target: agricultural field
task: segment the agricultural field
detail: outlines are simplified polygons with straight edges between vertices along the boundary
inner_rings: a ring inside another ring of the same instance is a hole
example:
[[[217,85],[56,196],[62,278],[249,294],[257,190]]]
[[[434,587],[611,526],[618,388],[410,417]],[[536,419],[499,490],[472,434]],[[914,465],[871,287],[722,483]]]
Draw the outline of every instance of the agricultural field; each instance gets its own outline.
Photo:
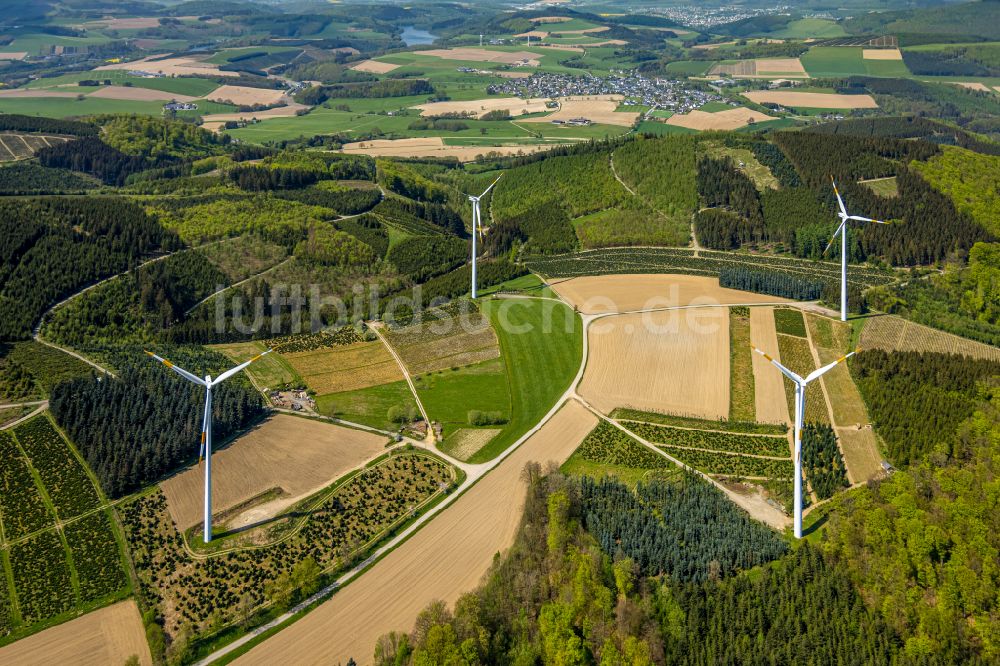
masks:
[[[397,381],[402,378],[399,366],[382,342],[361,342],[334,348],[280,354],[310,389],[321,395],[355,390]]]
[[[805,338],[806,334],[805,320],[801,311],[796,309],[786,308],[775,308],[773,311],[774,315],[775,325],[777,333],[796,337]]]
[[[97,508],[101,503],[94,486],[81,461],[77,458],[49,420],[43,416],[34,418],[14,429],[14,434],[21,448],[30,460],[44,487],[59,519],[64,521]]]
[[[777,336],[780,362],[795,373],[804,376],[816,369],[817,365],[813,357],[810,344],[807,339],[779,333]],[[805,421],[829,424],[830,418],[821,384],[813,384],[806,391]],[[788,379],[783,377],[788,404],[789,413],[794,419],[794,384]],[[778,368],[772,368],[775,374],[779,373]]]
[[[794,477],[794,470],[791,458],[783,459],[765,458],[681,448],[667,445],[660,445],[658,447],[672,457],[698,470],[710,475],[756,479],[789,479]]]
[[[500,357],[499,344],[488,318],[474,309],[470,313],[387,331],[385,335],[390,344],[399,355],[410,374],[414,376],[478,363]]]
[[[279,353],[272,352],[257,361],[246,370],[248,374],[259,387],[272,389],[285,386],[300,386],[305,383],[303,379],[286,359]],[[266,351],[267,347],[263,342],[255,341],[251,342],[229,343],[209,346],[210,348],[222,353],[236,363],[242,363]]]
[[[401,424],[395,417],[417,413],[417,405],[406,381],[400,381],[344,392],[328,394],[316,397],[316,409],[320,414],[368,426],[386,430],[396,430]]]
[[[7,363],[13,363],[29,376],[35,387],[33,395],[44,396],[57,384],[71,378],[88,376],[93,372],[93,368],[82,361],[55,348],[33,341],[21,341],[8,344],[0,344],[0,356]]]
[[[759,354],[754,353],[751,360],[753,369],[756,421],[768,423],[790,423],[794,412],[790,412],[785,398],[786,394],[783,377],[777,369]],[[749,311],[750,341],[752,346],[763,351],[782,362],[779,351],[773,307],[753,307]]]
[[[3,520],[4,536],[6,542],[20,539],[54,524],[55,520],[50,512],[34,479],[28,462],[13,436],[7,431],[0,431],[0,460],[2,464],[0,471],[0,516]]]
[[[172,521],[166,496],[160,492],[142,495],[119,507],[144,601],[154,606],[166,620],[164,631],[172,638],[186,625],[202,632],[210,619],[217,628],[240,621],[240,607],[254,609],[264,605],[285,604],[299,585],[314,585],[319,574],[340,571],[359,560],[394,528],[409,520],[415,510],[435,500],[455,480],[451,468],[425,453],[403,452],[385,458],[301,503],[304,514],[292,512],[269,524],[253,550],[222,551],[205,559],[194,559],[183,546],[183,538]],[[294,572],[311,571],[310,578],[296,584],[288,577]],[[286,536],[280,543],[267,544],[280,532]],[[250,539],[252,533],[242,533],[239,538]]]
[[[708,112],[700,110],[694,110],[684,114],[674,114],[664,121],[668,125],[699,131],[719,131],[732,130],[776,119],[761,112],[741,107],[737,107],[722,111]]]
[[[752,91],[743,93],[744,97],[758,104],[772,103],[795,108],[820,109],[866,109],[879,108],[873,96],[867,94],[849,95],[830,93],[791,91],[775,91]]]
[[[959,354],[986,360],[1000,361],[1000,350],[996,347],[964,338],[892,315],[878,315],[870,317],[865,321],[860,340],[860,346],[865,349],[881,349],[887,351],[911,351]]]
[[[197,248],[197,252],[205,257],[228,277],[231,283],[238,282],[260,273],[283,261],[288,255],[287,249],[277,244],[268,242],[254,235],[247,235]]]
[[[213,454],[213,510],[217,516],[224,516],[219,527],[233,529],[274,517],[284,509],[329,485],[349,471],[383,453],[387,439],[383,436],[296,416],[276,414]],[[160,483],[172,518],[181,531],[200,524],[203,518],[203,468],[199,463]]]
[[[631,437],[624,431],[603,420],[583,440],[567,464],[571,465],[577,458],[597,464],[642,471],[668,469],[675,466],[669,460],[653,451]]]
[[[657,425],[636,421],[621,420],[622,424],[636,435],[654,444],[669,445],[675,447],[735,453],[757,456],[785,458],[790,456],[790,442],[787,436],[760,435],[726,432],[719,430],[700,430]]]
[[[439,445],[442,451],[460,460],[465,461],[469,459],[488,444],[493,438],[501,432],[501,428],[457,428]]]
[[[619,407],[673,413],[710,419],[728,418],[730,371],[728,312],[723,308],[704,308],[617,316],[595,322],[589,329],[589,358],[578,392],[606,414]]]
[[[755,388],[751,344],[749,307],[729,308],[730,366],[730,397],[729,420],[743,422],[756,420],[755,401]]]

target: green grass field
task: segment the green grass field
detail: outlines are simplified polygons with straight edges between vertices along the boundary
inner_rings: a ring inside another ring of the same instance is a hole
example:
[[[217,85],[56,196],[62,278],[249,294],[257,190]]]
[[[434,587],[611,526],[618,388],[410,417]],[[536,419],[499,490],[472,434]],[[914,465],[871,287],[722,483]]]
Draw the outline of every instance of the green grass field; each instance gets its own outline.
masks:
[[[420,376],[414,380],[419,396],[430,418],[443,424],[445,437],[458,427],[469,425],[468,412],[472,410],[501,412],[509,420],[511,406],[510,393],[504,363],[500,358],[453,370],[448,369]]]
[[[665,123],[653,121],[641,121],[636,128],[636,132],[640,134],[665,135],[668,134],[696,134],[697,130],[679,126],[669,125]]]
[[[818,18],[803,18],[791,22],[783,29],[766,35],[770,37],[784,39],[829,38],[847,36],[846,32],[842,26],[833,20]]]
[[[671,73],[690,76],[704,76],[715,63],[712,61],[675,61],[670,63],[666,66],[666,70]]]
[[[247,371],[261,388],[274,388],[285,384],[304,385],[303,379],[279,353],[271,353],[253,364]],[[215,345],[211,347],[239,364],[265,351],[266,347],[263,342],[244,342]]]
[[[540,299],[498,299],[482,301],[482,311],[489,316],[498,336],[509,382],[512,412],[511,420],[501,433],[469,460],[474,463],[483,462],[495,457],[541,420],[564,391],[568,388],[578,369],[582,353],[582,324],[580,319],[567,305]]]
[[[222,65],[231,62],[233,58],[252,53],[264,53],[271,54],[302,50],[295,47],[267,46],[254,46],[252,47],[245,47],[225,49],[219,51],[205,61],[205,62]]]
[[[387,430],[395,430],[399,425],[388,421],[389,409],[397,406],[405,409],[416,408],[416,404],[406,382],[401,381],[352,391],[323,395],[316,398],[317,411],[321,414],[369,426]]]
[[[807,73],[812,77],[837,77],[868,74],[868,70],[862,57],[862,47],[828,47],[816,46],[801,56],[800,60]]]
[[[869,76],[897,78],[911,76],[910,71],[902,60],[876,60],[866,59],[862,61]]]
[[[86,115],[115,113],[149,115],[161,115],[163,111],[163,103],[158,101],[139,101],[84,97],[80,100],[73,98],[0,98],[0,112],[60,118]],[[206,114],[235,112],[234,106],[199,100],[197,110],[177,113],[181,117],[193,117]]]
[[[124,70],[107,70],[101,71],[76,72],[55,77],[36,79],[24,87],[31,89],[46,89],[76,83],[81,80],[109,80],[116,85],[130,84],[135,87],[162,91],[174,94],[201,97],[218,88],[220,84],[207,79],[191,77],[181,77],[147,78],[131,76]],[[78,87],[80,92],[86,94],[95,90],[95,88]],[[60,90],[77,92],[77,88],[67,87]]]

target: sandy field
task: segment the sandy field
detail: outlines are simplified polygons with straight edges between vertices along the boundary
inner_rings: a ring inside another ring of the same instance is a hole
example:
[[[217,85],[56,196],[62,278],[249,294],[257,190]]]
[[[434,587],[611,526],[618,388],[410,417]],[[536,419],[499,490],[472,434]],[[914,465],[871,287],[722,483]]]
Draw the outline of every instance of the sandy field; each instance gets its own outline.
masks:
[[[460,47],[449,49],[435,49],[415,52],[421,55],[434,56],[444,59],[511,64],[525,60],[529,66],[538,67],[540,55],[536,53],[524,51],[511,52],[499,51],[492,51],[482,48]]]
[[[28,56],[27,52],[0,52],[0,60],[23,60]]]
[[[109,64],[97,67],[94,71],[116,70],[139,71],[162,73],[167,76],[193,74],[210,74],[216,76],[239,77],[239,72],[221,71],[217,65],[203,62],[195,58],[185,57],[168,58],[161,60],[153,60],[163,55],[155,55],[135,61]]]
[[[397,64],[382,62],[375,60],[365,60],[351,66],[350,68],[359,71],[377,74],[382,74],[390,72],[402,66]]]
[[[206,99],[223,102],[231,102],[238,106],[258,104],[269,105],[277,103],[285,97],[287,91],[283,89],[265,89],[242,86],[223,85],[205,97]]]
[[[765,423],[791,423],[784,387],[783,378],[780,371],[759,354],[753,353],[752,360],[755,395],[755,408],[757,421]],[[772,307],[752,307],[750,311],[750,332],[751,344],[780,361],[776,331]]]
[[[102,86],[87,97],[121,100],[150,101],[165,101],[174,100],[178,102],[192,102],[199,98],[176,94],[150,89],[137,87],[113,86]]]
[[[915,351],[960,354],[986,360],[1000,361],[1000,348],[968,339],[941,331],[891,315],[871,316],[863,327],[860,343],[862,349],[882,349],[888,351]]]
[[[607,414],[619,407],[716,419],[728,417],[730,388],[728,310],[724,308],[699,308],[687,310],[623,315],[594,322],[589,329],[589,352],[587,366],[578,392],[596,408]]]
[[[553,290],[584,314],[615,312],[632,312],[645,309],[695,305],[721,305],[788,302],[781,298],[720,287],[716,277],[667,274],[637,275],[577,276],[550,284]]]
[[[872,95],[848,95],[821,93],[781,91],[751,91],[742,94],[747,98],[756,103],[770,102],[792,107],[822,108],[835,109],[873,108],[879,108]]]
[[[416,615],[432,601],[442,600],[451,607],[461,594],[473,589],[488,570],[495,554],[508,548],[517,532],[524,501],[525,487],[520,477],[525,464],[530,461],[562,463],[597,424],[597,418],[574,400],[563,407],[556,416],[430,523],[315,610],[236,660],[234,664],[270,666],[276,663],[331,664],[353,658],[362,666],[372,663],[374,646],[379,636],[393,630],[411,632]]]
[[[665,124],[679,126],[697,130],[731,130],[740,128],[755,122],[762,122],[775,119],[773,117],[755,110],[740,107],[713,113],[695,110],[683,115],[676,114],[665,120]]]
[[[454,157],[461,161],[471,161],[489,153],[509,155],[529,154],[553,148],[563,144],[550,143],[546,144],[522,144],[499,146],[447,146],[440,137],[390,140],[374,140],[345,144],[341,152],[349,154],[364,154],[376,156],[413,157]]]
[[[615,110],[624,98],[620,95],[594,95],[592,96],[574,96],[559,98],[560,106],[559,110],[549,115],[542,117],[524,119],[523,122],[550,122],[554,120],[562,120],[566,121],[580,117],[587,118],[595,123],[618,125],[627,127],[632,125],[640,114],[636,112],[616,112]]]
[[[328,485],[348,471],[383,452],[386,440],[383,436],[279,413],[213,455],[213,516],[218,514],[266,491],[278,487],[282,488],[289,504]],[[200,464],[164,481],[161,486],[167,498],[171,515],[181,530],[202,522],[204,466]]]
[[[550,98],[535,98],[523,99],[515,97],[498,97],[478,100],[435,102],[419,105],[413,108],[421,109],[421,116],[434,116],[453,113],[474,115],[479,118],[491,111],[498,110],[508,110],[512,116],[548,111],[546,104]]]
[[[60,92],[47,90],[25,89],[7,89],[5,90],[0,90],[0,97],[9,98],[74,98],[83,93]]]
[[[757,73],[797,73],[806,74],[805,69],[798,58],[771,58],[767,59],[758,59],[755,61]]]
[[[896,49],[867,49],[863,49],[863,59],[870,60],[903,60],[902,55],[898,48]]]
[[[137,655],[142,666],[149,666],[152,662],[139,612],[134,601],[128,600],[92,612],[0,648],[0,663],[22,666],[51,666],[55,664],[71,664],[75,666],[103,666],[124,664],[132,655]]]

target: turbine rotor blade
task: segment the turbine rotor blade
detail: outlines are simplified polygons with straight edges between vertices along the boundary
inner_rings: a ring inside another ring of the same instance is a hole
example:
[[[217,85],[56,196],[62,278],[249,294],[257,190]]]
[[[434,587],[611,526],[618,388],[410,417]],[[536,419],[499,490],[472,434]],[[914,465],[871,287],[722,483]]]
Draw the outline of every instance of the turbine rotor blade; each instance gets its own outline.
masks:
[[[209,394],[207,390],[206,393],[205,404],[203,418],[203,425],[201,433],[199,452],[199,463],[205,454],[207,432],[211,416],[209,412]]]
[[[755,352],[762,356],[781,371],[783,374],[797,384],[802,384],[803,380],[800,376],[790,370],[766,353],[755,347],[751,347]]]
[[[209,386],[204,380],[181,368],[175,365],[170,361],[151,352],[146,349],[145,353],[160,362],[173,371],[186,379],[202,386]]]
[[[888,222],[880,220],[873,219],[860,216],[850,215],[852,216],[848,216],[848,219],[857,221],[868,222],[879,224],[888,224]]]
[[[831,176],[831,181],[838,203],[841,213],[845,216],[847,216],[846,208],[832,175]]]
[[[825,255],[833,244],[837,237],[844,229],[847,220],[841,222],[837,229],[834,233],[825,249],[824,248],[823,254]]]
[[[503,173],[501,173],[496,180],[494,180],[492,184],[485,190],[483,192],[479,197],[480,198],[484,197],[497,183],[500,179],[502,177]]]
[[[860,351],[860,347],[845,355],[833,362],[813,371],[805,379],[806,383],[810,382],[824,374]]]
[[[212,380],[211,385],[215,385],[220,383],[244,369],[265,355],[271,353],[272,349],[268,349],[247,361],[223,373],[213,380]]]

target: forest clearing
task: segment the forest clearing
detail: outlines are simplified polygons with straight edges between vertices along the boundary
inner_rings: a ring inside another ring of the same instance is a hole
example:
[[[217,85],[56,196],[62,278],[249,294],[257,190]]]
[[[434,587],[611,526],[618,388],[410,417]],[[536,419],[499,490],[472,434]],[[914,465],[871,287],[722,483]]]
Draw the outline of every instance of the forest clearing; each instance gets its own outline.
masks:
[[[244,512],[258,521],[276,515],[284,508],[330,484],[350,470],[381,453],[387,440],[384,436],[290,415],[276,414],[213,455],[213,512],[217,515],[272,491],[280,491],[262,507],[249,508]],[[185,530],[201,522],[203,515],[203,464],[197,464],[162,482],[161,487],[167,499],[170,514],[180,529]],[[233,515],[232,524],[252,522]]]

